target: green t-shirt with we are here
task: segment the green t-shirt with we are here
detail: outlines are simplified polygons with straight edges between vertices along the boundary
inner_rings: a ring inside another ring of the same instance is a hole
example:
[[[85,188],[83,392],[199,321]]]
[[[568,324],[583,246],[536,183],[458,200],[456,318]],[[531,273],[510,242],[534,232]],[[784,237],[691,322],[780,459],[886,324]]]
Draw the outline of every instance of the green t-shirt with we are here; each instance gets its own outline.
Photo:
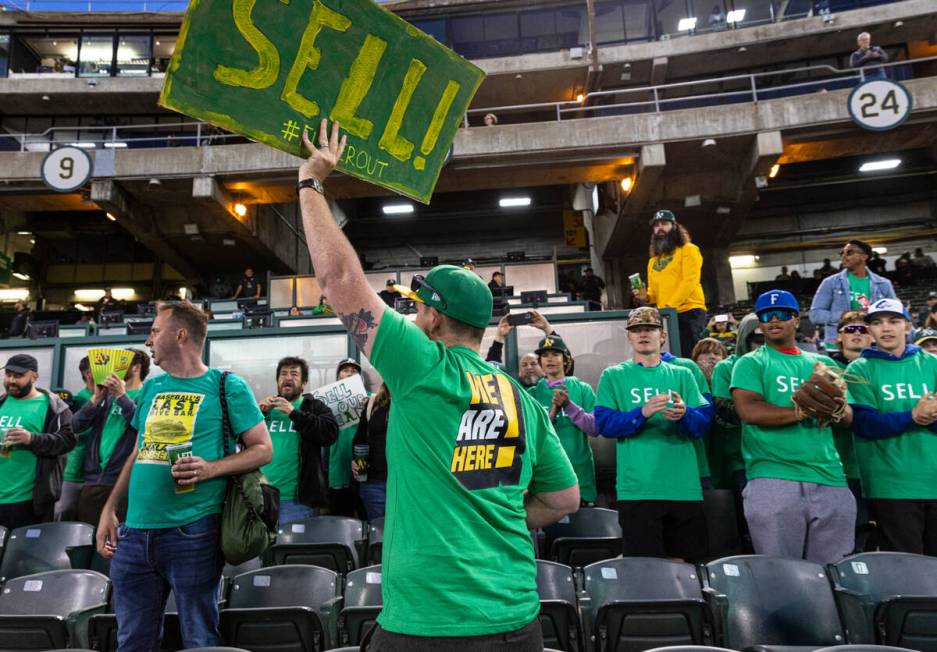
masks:
[[[778,427],[760,426],[742,423],[742,449],[747,479],[766,478],[815,483],[830,486],[847,486],[844,470],[834,443],[832,429],[819,427],[815,420],[809,419],[796,423]],[[741,357],[735,364],[731,383],[732,389],[743,389],[759,395],[769,404],[782,407],[793,407],[791,397],[798,387],[810,377],[816,362],[832,365],[830,358],[807,352],[792,354],[783,353],[766,344],[755,351]]]
[[[616,440],[616,490],[618,500],[657,500],[696,501],[703,500],[697,455],[693,440],[680,431],[679,424],[666,419],[662,413],[657,413],[647,420],[636,435]],[[687,406],[695,408],[707,405],[690,371],[682,367],[663,362],[653,367],[646,367],[629,360],[603,371],[598,384],[597,405],[625,412],[641,407],[656,395],[676,390]]]
[[[928,428],[914,424],[911,429],[895,437],[872,440],[854,436],[854,447],[859,466],[864,497],[875,499],[905,499],[928,500],[937,499],[937,434]],[[912,410],[927,393],[937,391],[937,357],[922,350],[898,360],[863,357],[850,363],[846,370],[854,380],[848,383],[848,399],[850,404],[872,408],[884,413],[904,412]]]
[[[432,341],[404,316],[386,308],[368,358],[381,375],[392,397],[386,444],[388,475],[382,573],[383,609],[377,621],[389,632],[423,636],[480,636],[516,631],[535,620],[540,610],[533,547],[526,523],[525,492],[532,494],[561,491],[577,485],[576,476],[544,409],[506,374],[484,361],[474,349]]]

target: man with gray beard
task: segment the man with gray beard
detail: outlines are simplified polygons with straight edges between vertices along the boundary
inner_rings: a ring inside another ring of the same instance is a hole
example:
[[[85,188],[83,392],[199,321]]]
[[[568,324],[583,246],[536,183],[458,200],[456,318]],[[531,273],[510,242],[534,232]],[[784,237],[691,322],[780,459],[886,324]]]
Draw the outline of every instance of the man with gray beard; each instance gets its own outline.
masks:
[[[668,210],[658,210],[650,221],[653,232],[649,248],[648,279],[647,287],[635,291],[635,297],[640,301],[655,305],[658,309],[673,308],[677,311],[681,351],[689,352],[704,333],[706,324],[706,306],[701,281],[702,256],[698,247],[692,243],[690,235],[684,226],[678,223],[674,213]]]

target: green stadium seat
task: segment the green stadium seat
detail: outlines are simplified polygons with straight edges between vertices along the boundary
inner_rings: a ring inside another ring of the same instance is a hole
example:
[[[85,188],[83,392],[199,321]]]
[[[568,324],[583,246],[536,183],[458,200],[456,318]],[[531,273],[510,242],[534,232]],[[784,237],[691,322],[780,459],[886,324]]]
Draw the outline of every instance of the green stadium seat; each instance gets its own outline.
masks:
[[[733,491],[724,489],[703,491],[704,501],[704,511],[706,520],[709,545],[709,559],[714,559],[741,554],[743,550],[738,524],[739,523],[735,496]]]
[[[374,624],[382,606],[381,565],[375,565],[349,572],[346,577],[344,594],[343,607],[339,615],[339,630],[342,644],[358,645],[366,633]]]
[[[595,639],[595,649],[619,652],[638,652],[651,648],[670,645],[699,645],[707,641],[706,603],[702,591],[698,569],[691,564],[662,559],[639,557],[624,557],[595,563],[583,568],[583,586],[586,597],[581,601],[583,620]]]
[[[581,508],[576,512],[545,528],[545,544],[549,552],[548,556],[551,560],[574,567],[584,566],[594,562],[619,556],[622,548],[622,537],[617,511],[603,508]]]
[[[47,571],[72,569],[72,559],[82,558],[89,566],[94,548],[94,529],[90,524],[75,522],[51,522],[18,528],[10,532],[4,550],[3,559],[0,565],[0,582],[18,577]]]
[[[384,518],[378,518],[368,524],[367,558],[367,562],[372,565],[377,565],[381,564],[384,523]]]
[[[364,539],[364,524],[356,519],[338,516],[320,516],[280,525],[276,542],[269,551],[264,561],[268,565],[303,564],[320,566],[342,574],[359,567],[358,547]]]
[[[45,650],[69,646],[80,647],[87,644],[80,632],[86,631],[87,620],[92,614],[105,608],[107,603],[110,583],[107,577],[93,571],[77,570],[55,570],[14,578],[6,581],[0,594],[0,650]]]
[[[717,641],[726,647],[739,650],[748,648],[772,652],[813,651],[820,647],[843,644],[845,639],[826,569],[811,562],[756,555],[743,555],[716,560],[704,565],[704,594],[713,614]]]
[[[254,652],[307,652],[329,649],[337,639],[337,613],[342,601],[339,575],[330,569],[305,565],[281,565],[248,572],[234,578],[226,607],[221,613],[221,630],[223,641],[235,647],[243,647]]]
[[[840,605],[850,644],[876,644],[910,648],[924,652],[937,652],[937,558],[907,553],[887,552],[872,552],[850,556],[830,567],[836,599]]]
[[[539,618],[543,634],[544,644],[552,646],[560,650],[583,650],[583,638],[577,605],[576,586],[572,568],[558,563],[544,560],[537,560],[537,585],[541,608]]]

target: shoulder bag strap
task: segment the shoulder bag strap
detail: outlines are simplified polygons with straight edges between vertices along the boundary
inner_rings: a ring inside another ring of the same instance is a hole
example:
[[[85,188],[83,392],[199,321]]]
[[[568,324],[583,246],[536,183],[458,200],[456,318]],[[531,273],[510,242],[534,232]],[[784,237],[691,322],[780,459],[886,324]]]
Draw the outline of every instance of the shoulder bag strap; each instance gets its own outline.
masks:
[[[225,370],[221,375],[219,393],[222,415],[222,435],[224,455],[225,457],[229,456],[229,441],[231,438],[231,426],[227,407],[226,388],[226,379],[230,372]],[[228,476],[235,486],[240,496],[252,519],[261,520],[261,516],[256,511],[253,504],[247,495],[245,491],[239,474]]]

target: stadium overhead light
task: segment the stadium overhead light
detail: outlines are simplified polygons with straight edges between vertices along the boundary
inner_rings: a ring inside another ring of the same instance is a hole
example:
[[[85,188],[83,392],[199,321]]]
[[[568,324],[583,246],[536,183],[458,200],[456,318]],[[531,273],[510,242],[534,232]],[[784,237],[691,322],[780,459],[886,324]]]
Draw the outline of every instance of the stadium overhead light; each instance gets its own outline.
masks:
[[[79,289],[74,291],[75,298],[79,301],[97,301],[104,296],[105,289],[87,288],[85,289]],[[125,288],[112,288],[112,298],[119,300],[132,300],[136,297],[135,290],[132,288],[123,287]]]
[[[583,103],[585,99],[585,95],[581,93],[576,94],[576,102],[581,104]]]
[[[113,214],[109,212],[106,212],[106,216],[108,220],[113,221],[117,221],[117,217]]]
[[[859,169],[860,172],[869,172],[886,170],[890,170],[897,167],[902,163],[901,159],[882,159],[884,160],[870,161],[862,164]]]
[[[25,288],[11,288],[7,289],[0,289],[0,301],[7,301],[26,300],[29,296],[29,290]]]
[[[626,177],[621,180],[620,184],[621,190],[627,193],[630,192],[633,187],[633,179],[630,177]]]
[[[738,255],[728,257],[731,268],[749,267],[755,264],[759,259],[759,257],[755,255]]]
[[[83,149],[96,149],[96,144],[92,142],[78,141],[80,142],[75,142],[69,143],[69,146],[75,147]]]
[[[111,142],[105,142],[104,145],[105,148],[127,148],[128,144],[126,142],[116,141]]]
[[[780,164],[774,164],[770,169],[768,176],[770,178],[775,178],[779,172],[780,168]]]
[[[17,235],[26,236],[30,236],[34,234],[30,231],[26,230],[27,231],[17,231]]]
[[[248,211],[247,206],[242,203],[238,202],[239,203],[235,203],[233,208],[236,215],[240,217],[245,217]]]
[[[880,247],[873,247],[873,252],[877,253],[880,255],[884,255],[886,254],[888,250],[886,247]]]
[[[12,276],[20,280],[26,281],[30,281],[30,276],[27,274],[19,272],[12,272]]]
[[[727,23],[741,23],[744,19],[746,13],[746,9],[742,9],[732,10],[727,13],[726,18]]]
[[[382,206],[382,210],[385,215],[396,215],[411,214],[415,211],[413,204],[407,203],[399,203],[395,204],[385,204]]]
[[[528,196],[523,197],[507,197],[499,199],[499,205],[501,208],[522,207],[530,206],[531,202],[531,198]]]
[[[678,25],[678,31],[689,31],[694,29],[696,25],[697,21],[697,17],[687,17],[679,20]]]

